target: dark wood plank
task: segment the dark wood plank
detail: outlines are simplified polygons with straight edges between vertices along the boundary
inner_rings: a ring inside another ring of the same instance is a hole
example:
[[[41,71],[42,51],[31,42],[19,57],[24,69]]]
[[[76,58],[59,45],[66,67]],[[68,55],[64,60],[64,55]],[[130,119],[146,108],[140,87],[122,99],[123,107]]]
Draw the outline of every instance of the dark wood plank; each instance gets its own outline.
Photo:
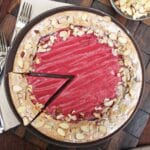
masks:
[[[146,99],[144,101],[141,107],[141,109],[150,114],[150,91],[149,94],[148,94]]]
[[[54,145],[50,144],[49,143],[47,150],[75,150],[77,149],[73,148],[68,149],[70,148],[66,148]]]
[[[143,103],[141,105],[141,109],[146,112],[150,114],[150,84],[146,83],[145,86],[144,95],[143,93],[143,97],[142,100],[143,98]]]
[[[15,134],[21,138],[23,138],[25,136],[26,128],[24,126],[20,126],[16,128],[15,133]]]
[[[115,12],[112,8],[107,6],[100,2],[98,2],[97,0],[93,2],[92,7],[96,9],[101,10],[111,15],[111,16],[115,16],[116,13]]]
[[[110,6],[111,8],[111,4],[109,0],[96,0],[104,4],[105,5]]]
[[[125,26],[127,22],[127,19],[124,18],[116,13],[115,17],[117,21],[118,21]]]
[[[5,34],[6,38],[8,42],[8,44],[11,39],[15,25],[16,21],[16,17],[12,16],[13,15],[8,14],[0,25],[0,30],[2,30]]]
[[[29,146],[31,150],[32,147],[32,150],[40,150],[39,148],[24,140],[19,138],[19,137],[15,135],[10,132],[6,132],[4,133],[2,134],[4,135],[0,135],[0,149],[2,150],[29,150]],[[27,149],[26,148],[27,145]]]
[[[30,142],[34,145],[35,145],[41,149],[44,150],[46,150],[48,146],[48,143],[47,143],[38,137],[35,136],[29,132],[26,132],[25,137],[26,140]]]
[[[12,11],[18,6],[19,6],[20,2],[20,0],[11,0],[8,10],[8,12],[10,15]]]
[[[136,146],[138,143],[139,139],[123,131],[121,131],[115,135],[112,139],[107,149],[108,150],[116,150],[127,149],[131,148],[136,147]]]
[[[80,5],[86,7],[90,7],[92,5],[93,1],[94,0],[82,0]]]
[[[94,146],[82,148],[77,148],[77,150],[106,150],[107,149],[110,142],[110,138],[109,140],[102,142],[99,144]]]
[[[147,19],[142,22],[144,23],[149,26],[150,26],[150,19]]]
[[[150,55],[146,54],[147,53],[142,53],[143,59],[143,61],[145,69],[147,69],[150,59]]]
[[[143,131],[143,130],[145,127],[147,123],[149,118],[149,114],[141,110],[137,110],[139,111],[136,113],[134,117],[128,125],[124,130],[126,132],[138,138],[139,138]]]
[[[10,5],[11,0],[1,0],[0,3],[0,24],[6,15]]]
[[[146,78],[146,82],[149,82],[150,84],[150,61],[146,67],[146,76],[145,74]]]
[[[141,50],[142,51],[148,54],[150,54],[150,47],[149,49],[150,45],[150,41],[149,43],[150,39],[150,27],[142,23],[141,23],[136,31],[134,35],[137,43],[138,43],[139,46]]]
[[[78,5],[80,5],[82,0],[67,0],[67,3]]]
[[[134,34],[138,28],[138,27],[140,24],[140,22],[136,21],[134,21],[128,20],[126,24],[127,29],[131,32],[134,37]]]
[[[150,143],[150,118],[148,122],[148,123],[145,128],[143,133],[142,134],[140,138],[138,146],[139,144],[140,146],[143,145],[149,145]]]

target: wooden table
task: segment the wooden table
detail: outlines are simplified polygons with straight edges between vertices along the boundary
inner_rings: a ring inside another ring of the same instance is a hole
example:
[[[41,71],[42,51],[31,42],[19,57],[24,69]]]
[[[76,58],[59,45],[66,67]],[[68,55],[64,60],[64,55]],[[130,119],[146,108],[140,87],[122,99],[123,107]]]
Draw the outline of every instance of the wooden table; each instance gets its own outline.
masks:
[[[121,131],[117,134],[110,140],[102,144],[95,147],[90,148],[86,148],[86,150],[98,150],[103,149],[112,150],[127,149],[132,147],[136,147],[138,145],[146,145],[150,144],[150,122],[149,118],[150,110],[150,98],[149,100],[150,92],[150,36],[150,19],[143,22],[133,21],[128,20],[118,15],[112,8],[108,0],[98,0],[100,1],[94,0],[58,0],[61,1],[66,2],[82,6],[88,7],[92,7],[96,9],[100,9],[104,11],[113,16],[123,24],[125,25],[135,38],[140,49],[144,64],[146,73],[145,78],[145,87],[143,99],[143,103],[133,119],[125,129]],[[20,126],[12,130],[8,131],[2,135],[0,135],[0,149],[7,150],[31,150],[29,149],[36,150],[46,150],[44,149],[53,150],[68,150],[65,148],[61,148],[47,143],[34,136],[26,131],[25,127]],[[4,31],[6,35],[7,41],[9,43],[11,39],[12,34],[15,24],[19,6],[20,0],[0,0],[0,30]],[[76,148],[73,148],[69,150],[76,150]]]

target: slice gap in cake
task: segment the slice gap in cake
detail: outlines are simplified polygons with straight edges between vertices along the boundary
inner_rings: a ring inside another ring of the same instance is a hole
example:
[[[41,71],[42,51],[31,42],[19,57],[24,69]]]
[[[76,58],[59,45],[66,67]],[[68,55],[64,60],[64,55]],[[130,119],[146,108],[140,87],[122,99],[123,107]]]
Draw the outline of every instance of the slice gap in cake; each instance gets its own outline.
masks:
[[[71,83],[74,78],[74,77],[72,74],[67,81],[52,95],[44,105],[45,106],[41,108],[41,109],[38,113],[34,118],[32,121],[32,122],[42,114],[40,113],[43,113],[50,104],[51,103],[52,103],[59,94]]]
[[[54,100],[55,96],[61,92],[66,85],[67,84],[68,86],[69,81],[73,79],[73,77],[72,76],[62,75],[51,74],[47,74],[41,73],[43,74],[33,73],[29,73],[25,74],[9,72],[9,76],[10,92],[11,94],[14,106],[15,106],[18,113],[23,120],[23,124],[26,125],[28,125],[39,113],[43,111],[48,104],[53,100]]]

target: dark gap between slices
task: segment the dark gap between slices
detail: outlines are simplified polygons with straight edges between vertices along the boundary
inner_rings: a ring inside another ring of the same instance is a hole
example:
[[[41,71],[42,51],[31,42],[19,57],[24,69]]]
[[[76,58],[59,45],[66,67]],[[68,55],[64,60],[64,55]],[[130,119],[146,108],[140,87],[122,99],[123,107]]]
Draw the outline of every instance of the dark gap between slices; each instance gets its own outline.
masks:
[[[48,100],[44,105],[44,106],[39,112],[33,119],[30,123],[30,124],[44,111],[53,100],[55,100],[55,99],[67,86],[71,83],[75,76],[73,75],[67,75],[53,74],[44,73],[30,72],[31,73],[27,73],[24,75],[35,76],[43,77],[54,78],[68,78],[68,80],[54,93]]]

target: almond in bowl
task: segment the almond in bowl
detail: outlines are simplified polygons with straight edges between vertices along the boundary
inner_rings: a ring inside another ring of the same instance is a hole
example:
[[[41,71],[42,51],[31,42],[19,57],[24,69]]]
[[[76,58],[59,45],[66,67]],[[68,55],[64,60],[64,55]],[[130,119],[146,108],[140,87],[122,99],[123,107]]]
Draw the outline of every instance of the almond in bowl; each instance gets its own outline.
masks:
[[[117,0],[113,1],[115,0],[110,0],[110,1],[112,5],[115,9],[118,12],[125,17],[129,19],[138,20],[142,20],[148,18],[150,15],[150,1],[148,0]]]

